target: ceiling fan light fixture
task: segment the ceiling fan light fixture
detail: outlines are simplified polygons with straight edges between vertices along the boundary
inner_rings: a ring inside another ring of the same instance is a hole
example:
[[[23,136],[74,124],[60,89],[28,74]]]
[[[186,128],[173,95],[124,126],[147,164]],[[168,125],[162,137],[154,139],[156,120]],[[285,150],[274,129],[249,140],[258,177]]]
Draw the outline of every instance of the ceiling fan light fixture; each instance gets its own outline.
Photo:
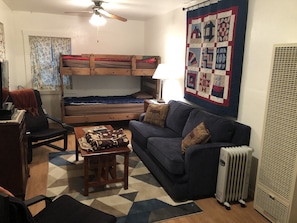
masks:
[[[93,13],[89,21],[91,25],[92,24],[94,26],[101,26],[105,25],[107,21],[106,20],[106,19],[99,14]]]
[[[96,11],[99,11],[97,12],[103,15],[108,16],[109,16],[110,13],[109,13],[101,8],[100,8]]]

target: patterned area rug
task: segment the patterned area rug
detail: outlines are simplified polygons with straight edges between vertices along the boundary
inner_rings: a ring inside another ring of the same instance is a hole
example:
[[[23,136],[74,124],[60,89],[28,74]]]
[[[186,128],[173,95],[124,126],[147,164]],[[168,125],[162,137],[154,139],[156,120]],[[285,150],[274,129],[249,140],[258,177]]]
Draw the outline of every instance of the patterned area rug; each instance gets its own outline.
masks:
[[[177,203],[172,200],[140,160],[136,154],[132,152],[129,158],[129,188],[126,190],[123,189],[123,183],[118,183],[100,187],[89,188],[89,196],[83,196],[83,159],[80,157],[79,161],[75,161],[75,155],[74,151],[58,152],[49,154],[49,169],[47,187],[47,196],[54,197],[58,196],[62,194],[67,194],[87,205],[108,213],[115,215],[118,219],[117,223],[141,223],[156,222],[172,218],[196,213],[202,211],[194,202],[190,201],[183,203]],[[118,174],[123,174],[123,156],[117,156],[117,163]]]

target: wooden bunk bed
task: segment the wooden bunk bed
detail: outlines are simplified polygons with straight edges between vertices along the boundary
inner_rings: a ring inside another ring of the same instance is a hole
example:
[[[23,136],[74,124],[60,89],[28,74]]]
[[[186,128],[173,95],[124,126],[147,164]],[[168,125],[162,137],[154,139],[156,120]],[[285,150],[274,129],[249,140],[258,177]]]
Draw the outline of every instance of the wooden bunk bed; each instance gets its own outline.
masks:
[[[144,112],[144,100],[148,98],[157,98],[159,93],[159,81],[155,79],[152,79],[154,72],[160,62],[160,56],[145,56],[123,55],[83,54],[81,55],[60,55],[60,62],[61,94],[61,110],[63,123],[89,123],[115,121],[138,119],[140,114]],[[122,101],[122,96],[104,97],[97,96],[83,97],[64,97],[63,75],[77,75],[88,76],[92,75],[131,76],[139,76],[141,80],[140,91],[126,97]],[[99,102],[93,100],[99,98]],[[87,98],[88,102],[82,100]],[[109,102],[101,101],[103,99]]]

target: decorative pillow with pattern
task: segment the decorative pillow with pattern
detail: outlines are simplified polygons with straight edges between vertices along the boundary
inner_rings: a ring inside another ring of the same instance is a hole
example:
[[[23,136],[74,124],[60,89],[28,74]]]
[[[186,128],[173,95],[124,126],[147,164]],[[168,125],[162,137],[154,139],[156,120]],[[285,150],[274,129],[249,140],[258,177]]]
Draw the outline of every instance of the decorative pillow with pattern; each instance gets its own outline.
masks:
[[[144,122],[145,122],[162,127],[164,127],[165,123],[165,122],[169,108],[169,105],[167,104],[149,104],[144,118]]]
[[[192,145],[198,144],[202,144],[207,143],[211,136],[208,129],[205,126],[204,122],[202,122],[198,125],[189,133],[187,135],[182,141],[182,152],[183,154],[187,151],[185,150]]]

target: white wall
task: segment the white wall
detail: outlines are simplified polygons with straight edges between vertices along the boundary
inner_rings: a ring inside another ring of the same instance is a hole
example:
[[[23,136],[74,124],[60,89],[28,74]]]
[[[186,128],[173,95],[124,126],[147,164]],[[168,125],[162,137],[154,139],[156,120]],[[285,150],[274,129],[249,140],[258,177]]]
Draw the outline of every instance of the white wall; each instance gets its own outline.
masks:
[[[260,148],[263,128],[264,116],[266,105],[267,92],[271,70],[273,45],[280,43],[297,43],[297,31],[296,27],[297,19],[297,15],[295,10],[297,7],[297,1],[293,0],[276,1],[264,0],[259,1],[253,0],[249,0],[249,10],[246,37],[245,51],[243,69],[243,74],[239,113],[239,120],[252,126],[251,145],[255,150],[254,154],[256,157],[260,157]]]
[[[186,32],[186,17],[185,11],[182,11],[182,9],[177,9],[169,13],[158,17],[153,18],[145,23],[145,52],[149,54],[153,54],[161,56],[161,63],[171,64],[185,67],[185,58],[186,40],[185,36]],[[184,71],[183,69],[180,73],[180,79],[176,80],[164,80],[163,89],[163,98],[166,102],[171,99],[179,100],[183,100],[183,89],[184,85],[183,81]]]

